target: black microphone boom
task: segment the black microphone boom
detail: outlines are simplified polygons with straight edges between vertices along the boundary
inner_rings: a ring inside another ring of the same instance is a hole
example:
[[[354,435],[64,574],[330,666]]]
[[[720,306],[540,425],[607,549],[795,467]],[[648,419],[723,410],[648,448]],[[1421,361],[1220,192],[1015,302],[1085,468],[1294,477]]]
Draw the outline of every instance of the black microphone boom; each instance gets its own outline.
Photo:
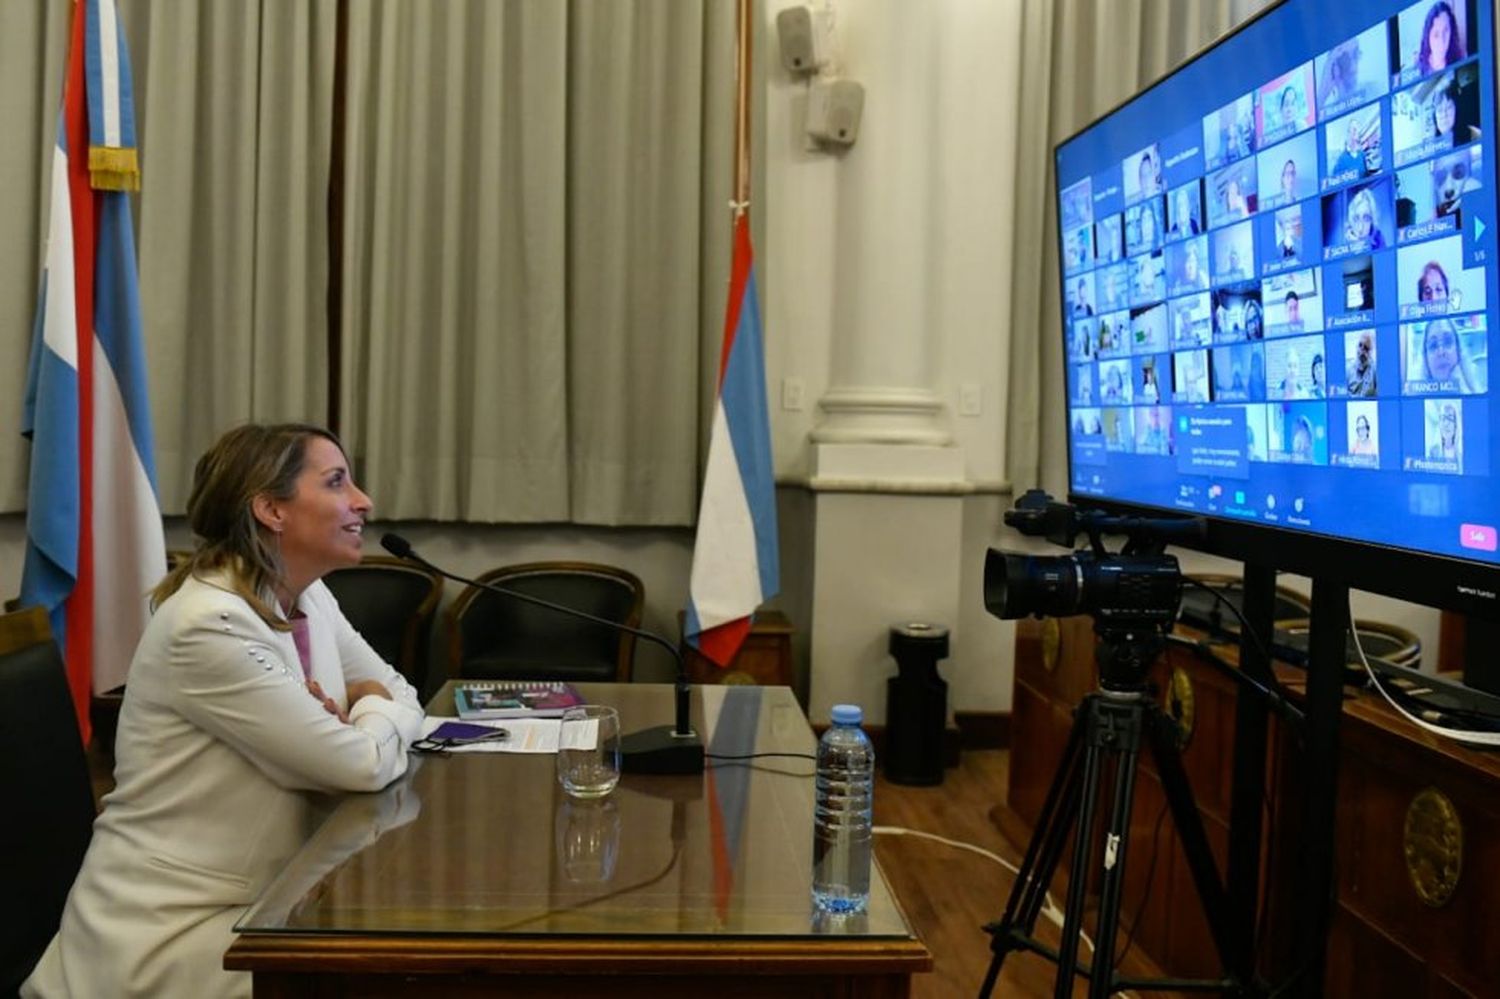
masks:
[[[525,593],[454,574],[437,566],[418,555],[407,540],[397,534],[385,533],[381,540],[382,546],[394,556],[415,562],[447,578],[631,634],[662,646],[671,654],[677,667],[675,687],[675,721],[673,725],[658,726],[624,735],[621,740],[622,769],[626,772],[657,774],[696,774],[704,771],[704,749],[702,741],[691,728],[689,719],[691,690],[684,661],[679,649],[666,639],[652,632],[633,627]]]

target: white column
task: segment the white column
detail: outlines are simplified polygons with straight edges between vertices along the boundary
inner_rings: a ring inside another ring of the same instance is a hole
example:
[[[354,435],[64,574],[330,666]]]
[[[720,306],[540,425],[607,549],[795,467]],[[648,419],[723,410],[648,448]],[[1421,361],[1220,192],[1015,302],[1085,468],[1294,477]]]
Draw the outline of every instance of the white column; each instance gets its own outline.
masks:
[[[839,163],[835,197],[828,384],[813,427],[810,484],[814,494],[814,570],[810,659],[810,715],[823,721],[834,703],[859,702],[871,723],[882,724],[886,714],[886,679],[897,672],[886,648],[891,625],[920,618],[957,628],[964,496],[968,491],[963,452],[954,446],[950,414],[934,385],[943,342],[939,243],[943,238],[940,116],[931,105],[942,56],[936,10],[927,4],[884,0],[849,0],[835,5],[843,75],[865,87],[865,109],[858,140]]]
[[[945,406],[933,389],[932,327],[932,242],[942,237],[931,207],[932,188],[941,178],[934,152],[940,148],[930,82],[938,72],[937,18],[927,4],[872,0],[837,4],[836,22],[843,74],[865,86],[866,108],[856,146],[843,156],[839,171],[834,229],[833,316],[829,388],[819,401],[820,417],[810,436],[815,443],[853,443],[949,445],[953,440]]]

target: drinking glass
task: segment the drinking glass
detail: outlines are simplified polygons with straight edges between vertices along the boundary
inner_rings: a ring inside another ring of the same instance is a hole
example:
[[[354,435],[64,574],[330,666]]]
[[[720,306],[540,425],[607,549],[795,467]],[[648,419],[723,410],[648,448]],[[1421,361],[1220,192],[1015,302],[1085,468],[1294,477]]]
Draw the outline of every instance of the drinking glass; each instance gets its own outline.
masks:
[[[590,704],[568,708],[562,716],[559,749],[557,757],[557,776],[562,787],[569,795],[579,798],[597,798],[609,794],[618,783],[620,774],[620,729],[618,715],[613,707]]]

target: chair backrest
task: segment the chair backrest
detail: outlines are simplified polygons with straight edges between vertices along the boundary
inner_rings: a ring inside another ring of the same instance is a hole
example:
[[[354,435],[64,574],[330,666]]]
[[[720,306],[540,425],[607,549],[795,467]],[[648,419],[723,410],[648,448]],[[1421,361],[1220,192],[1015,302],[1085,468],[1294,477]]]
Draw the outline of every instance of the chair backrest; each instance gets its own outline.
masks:
[[[431,627],[443,588],[443,578],[435,572],[389,556],[372,555],[364,558],[358,566],[335,570],[324,577],[324,581],[334,595],[346,617],[380,655],[400,672],[420,691],[424,689],[428,671],[428,646]]]
[[[471,585],[460,594],[448,611],[450,676],[470,678],[627,682],[632,674],[635,636],[604,625],[592,623]],[[644,603],[644,587],[640,579],[626,570],[606,565],[580,562],[541,562],[502,567],[478,577],[480,581],[537,597],[631,627],[639,627]]]
[[[83,860],[91,834],[95,811],[89,772],[61,657],[50,635],[45,611],[34,607],[0,617],[0,800],[4,800],[4,818],[0,822],[0,853],[6,873],[6,903],[0,906],[0,995],[14,995],[58,929],[64,902]]]

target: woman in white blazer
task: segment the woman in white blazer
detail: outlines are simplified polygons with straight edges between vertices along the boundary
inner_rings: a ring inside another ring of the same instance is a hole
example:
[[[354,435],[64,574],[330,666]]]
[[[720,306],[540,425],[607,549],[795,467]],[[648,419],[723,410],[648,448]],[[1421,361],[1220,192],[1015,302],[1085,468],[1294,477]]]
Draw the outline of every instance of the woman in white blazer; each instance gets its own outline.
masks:
[[[29,997],[185,996],[250,995],[249,975],[221,969],[235,921],[325,816],[331,792],[377,791],[407,770],[407,744],[417,737],[423,715],[414,690],[353,630],[319,577],[361,558],[361,532],[372,503],[355,485],[338,439],[316,426],[250,426],[229,431],[198,462],[187,514],[199,544],[193,556],[167,576],[152,596],[157,608],[132,660],[116,738],[116,788],[105,798],[84,863],[68,898],[59,931],[21,992]]]

